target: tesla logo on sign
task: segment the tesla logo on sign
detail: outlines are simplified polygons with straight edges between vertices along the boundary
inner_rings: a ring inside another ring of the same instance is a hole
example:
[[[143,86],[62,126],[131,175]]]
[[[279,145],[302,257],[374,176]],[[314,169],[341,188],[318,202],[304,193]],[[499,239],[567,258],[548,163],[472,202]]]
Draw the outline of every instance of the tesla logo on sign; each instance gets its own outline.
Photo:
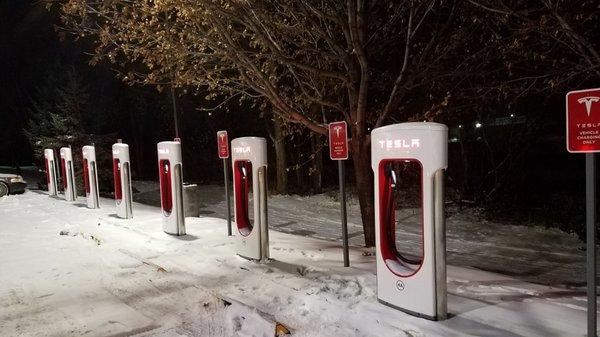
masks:
[[[393,139],[391,140],[380,140],[379,142],[381,149],[387,149],[385,150],[395,149],[399,149],[416,148],[420,147],[420,139]]]
[[[566,129],[567,151],[575,153],[600,152],[600,88],[595,89],[581,90],[568,92],[566,98]]]
[[[341,131],[343,127],[338,125],[338,126],[333,127],[334,130],[336,134],[336,137],[339,137],[340,135],[340,131]]]
[[[333,160],[344,160],[348,159],[348,147],[347,126],[346,122],[342,121],[343,122],[334,122],[329,124],[329,142],[330,158]]]
[[[244,147],[234,147],[233,150],[236,153],[250,153],[251,151],[250,147],[248,146]]]
[[[592,103],[600,101],[600,97],[594,96],[587,96],[589,97],[584,97],[577,100],[578,103],[585,104],[586,110],[588,117],[591,115]]]
[[[219,158],[224,159],[229,157],[229,147],[228,136],[227,131],[218,131],[217,134],[218,148],[218,152]]]

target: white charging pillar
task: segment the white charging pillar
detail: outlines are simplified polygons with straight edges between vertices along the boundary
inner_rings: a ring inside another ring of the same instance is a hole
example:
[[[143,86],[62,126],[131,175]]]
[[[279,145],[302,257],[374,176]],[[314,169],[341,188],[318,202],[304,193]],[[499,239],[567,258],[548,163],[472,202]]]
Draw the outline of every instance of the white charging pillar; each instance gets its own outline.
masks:
[[[119,139],[119,142],[112,145],[113,164],[114,194],[116,205],[116,213],[119,218],[129,219],[133,217],[132,210],[132,188],[130,164],[129,148],[128,144],[121,143]]]
[[[238,231],[236,238],[237,254],[248,259],[263,260],[269,258],[269,248],[267,206],[267,146],[266,139],[257,137],[242,137],[231,141],[233,177],[234,181],[235,221]]]
[[[181,143],[177,141],[167,141],[158,143],[157,148],[158,154],[159,174],[161,198],[161,204],[163,228],[164,232],[175,235],[185,235],[185,217],[183,203],[183,188]]]
[[[64,147],[60,149],[61,163],[62,179],[65,201],[75,201],[77,194],[76,189],[76,185],[72,152],[70,147]]]
[[[48,189],[48,194],[51,196],[56,196],[58,192],[58,181],[56,171],[57,173],[54,151],[53,149],[44,149],[44,159],[45,163],[46,177]]]
[[[374,129],[371,134],[372,166],[375,182],[375,217],[377,257],[377,295],[380,302],[411,314],[435,320],[445,319],[447,315],[446,271],[445,254],[444,181],[444,172],[447,165],[447,127],[441,124],[424,122],[422,123],[401,123]],[[420,186],[422,207],[420,241],[420,256],[413,258],[398,250],[397,241],[402,239],[398,234],[406,224],[403,219],[397,219],[395,191],[402,189],[405,179],[415,179]]]
[[[86,197],[87,207],[92,209],[99,208],[99,190],[98,185],[97,164],[95,151],[95,147],[87,145],[82,147],[83,169],[83,174],[84,186]]]

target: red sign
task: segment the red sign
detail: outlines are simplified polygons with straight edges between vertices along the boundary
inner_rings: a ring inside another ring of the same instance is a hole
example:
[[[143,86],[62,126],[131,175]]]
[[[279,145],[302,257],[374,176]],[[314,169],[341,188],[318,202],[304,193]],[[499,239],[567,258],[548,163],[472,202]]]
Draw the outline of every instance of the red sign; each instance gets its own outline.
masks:
[[[219,158],[226,159],[224,158],[229,158],[229,145],[227,131],[218,131],[217,134],[218,148],[218,152]]]
[[[600,152],[600,88],[596,89],[592,89],[567,92],[566,99],[566,112],[567,116],[566,127],[567,151],[575,153]]]
[[[342,121],[343,122],[334,122],[329,124],[329,146],[330,158],[333,160],[344,160],[348,159],[348,147],[347,126],[346,122]]]

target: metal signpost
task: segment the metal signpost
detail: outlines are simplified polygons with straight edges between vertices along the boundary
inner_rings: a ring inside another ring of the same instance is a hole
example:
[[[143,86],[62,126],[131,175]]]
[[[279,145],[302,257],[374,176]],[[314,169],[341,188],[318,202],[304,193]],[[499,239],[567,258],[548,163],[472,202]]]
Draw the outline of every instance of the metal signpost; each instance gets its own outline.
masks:
[[[586,159],[586,214],[587,268],[587,311],[588,317],[587,336],[596,336],[596,328],[597,324],[596,317],[596,259],[595,238],[596,232],[595,228],[596,218],[596,174],[595,153],[600,151],[600,88],[574,91],[566,94],[566,128],[567,150],[572,153],[585,153]]]
[[[229,144],[227,131],[223,130],[217,132],[218,149],[218,153],[219,157],[223,160],[223,167],[224,179],[225,191],[227,207],[227,220],[228,236],[232,236],[231,215],[231,208],[229,188],[228,169],[229,148]]]
[[[343,251],[344,267],[349,267],[349,257],[348,236],[347,219],[345,185],[345,170],[344,161],[348,159],[348,147],[347,124],[343,120],[342,122],[334,122],[329,124],[329,145],[330,159],[339,161],[338,162],[340,193],[341,212],[343,247]]]

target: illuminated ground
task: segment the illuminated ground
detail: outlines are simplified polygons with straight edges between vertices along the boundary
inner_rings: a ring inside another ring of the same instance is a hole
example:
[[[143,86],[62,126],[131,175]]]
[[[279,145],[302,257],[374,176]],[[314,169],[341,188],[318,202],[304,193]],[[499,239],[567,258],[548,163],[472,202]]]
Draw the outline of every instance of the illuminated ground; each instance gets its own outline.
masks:
[[[582,336],[585,332],[585,295],[579,287],[571,289],[528,283],[513,277],[461,266],[449,266],[448,279],[450,320],[442,322],[432,322],[407,315],[377,303],[374,258],[358,247],[351,250],[352,268],[340,267],[340,249],[336,242],[271,231],[271,255],[274,260],[266,264],[250,263],[234,254],[234,238],[227,237],[225,221],[211,215],[187,219],[188,236],[175,237],[162,233],[159,209],[134,203],[134,220],[122,220],[114,217],[113,200],[102,199],[100,210],[88,210],[82,202],[70,203],[34,192],[0,199],[0,336],[121,336],[138,334],[147,336],[272,336],[277,321],[292,329],[293,336],[509,336]],[[222,298],[234,303],[226,307]]]

